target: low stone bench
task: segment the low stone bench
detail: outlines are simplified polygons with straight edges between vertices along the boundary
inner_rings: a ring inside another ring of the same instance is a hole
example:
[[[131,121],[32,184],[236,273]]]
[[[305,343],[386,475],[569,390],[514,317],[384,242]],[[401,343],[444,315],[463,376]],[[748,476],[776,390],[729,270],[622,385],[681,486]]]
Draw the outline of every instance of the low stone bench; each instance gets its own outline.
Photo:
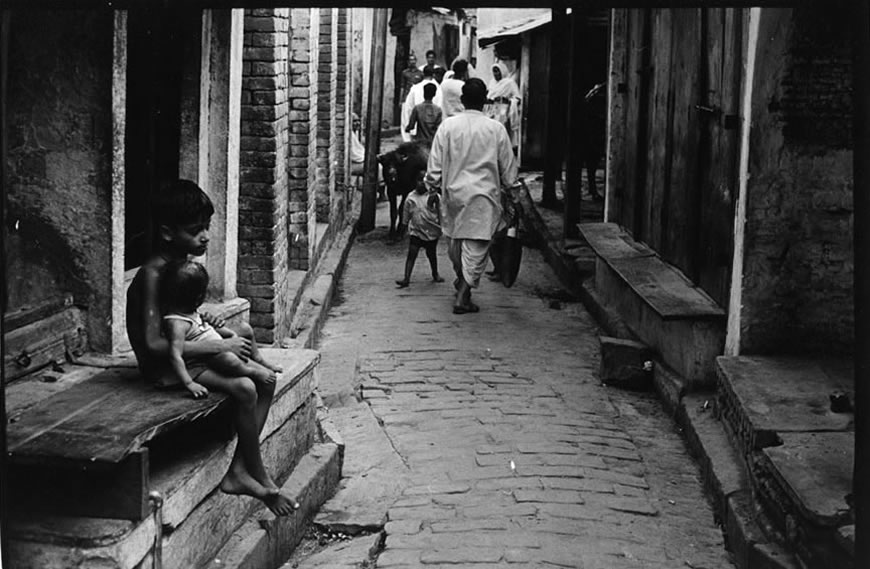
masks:
[[[725,311],[680,271],[661,259],[654,250],[636,241],[618,225],[613,223],[588,223],[578,225],[581,234],[596,254],[595,289],[606,304],[617,311],[638,339],[655,349],[666,363],[690,384],[713,383],[715,358],[723,353],[726,319]]]
[[[159,549],[165,568],[202,567],[261,503],[249,497],[224,495],[217,489],[236,447],[230,432],[229,398],[213,392],[204,401],[186,397],[183,391],[159,391],[143,382],[132,360],[110,362],[109,366],[67,365],[65,372],[47,382],[38,378],[7,386],[7,458],[11,504],[8,529],[10,560],[15,567],[65,568],[80,567],[146,567]],[[285,369],[278,379],[274,401],[260,439],[264,462],[279,484],[283,484],[300,461],[308,459],[330,479],[321,486],[331,492],[340,477],[341,448],[320,439],[316,419],[315,371],[320,355],[312,350],[262,349],[266,358]],[[148,496],[151,491],[159,492],[163,500],[160,513],[162,540]],[[326,497],[316,496],[302,510],[316,510]]]

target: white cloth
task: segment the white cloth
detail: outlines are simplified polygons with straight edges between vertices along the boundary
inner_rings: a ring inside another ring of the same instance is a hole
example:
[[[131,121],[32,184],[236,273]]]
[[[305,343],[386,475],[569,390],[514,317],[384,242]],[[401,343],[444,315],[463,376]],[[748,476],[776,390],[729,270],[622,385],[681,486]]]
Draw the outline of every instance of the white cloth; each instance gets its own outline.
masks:
[[[488,86],[488,98],[494,100],[498,98],[508,100],[508,105],[507,122],[506,126],[509,130],[512,146],[517,146],[520,135],[520,113],[521,93],[517,84],[510,74],[505,64],[501,62],[497,62],[491,67],[498,68],[501,74],[501,79],[497,81],[493,77]]]
[[[412,86],[403,104],[401,111],[401,134],[404,142],[408,142],[412,141],[412,137],[416,132],[416,128],[410,132],[406,132],[405,127],[408,123],[412,112],[415,106],[425,101],[423,87],[429,83],[436,85],[436,93],[433,99],[433,103],[439,107],[442,107],[442,96],[440,88],[437,82],[433,79],[425,79],[422,81]]]
[[[403,214],[403,220],[407,220],[409,235],[414,236],[426,241],[430,241],[438,239],[441,235],[440,218],[438,206],[434,205],[430,208],[428,204],[429,196],[427,193],[420,194],[413,190],[406,198]]]
[[[352,131],[351,136],[351,151],[350,155],[352,163],[364,163],[365,148],[360,140],[357,132]]]
[[[482,112],[475,110],[466,110],[458,115],[446,119],[439,128],[434,138],[429,158],[425,183],[431,189],[440,189],[442,194],[442,230],[446,236],[456,239],[472,239],[489,240],[498,229],[502,219],[501,188],[513,186],[517,178],[517,165],[506,129],[498,122],[485,116]]]
[[[455,274],[462,277],[471,288],[477,288],[481,278],[488,264],[491,241],[487,240],[461,239],[449,239],[448,244],[448,254],[454,269]]]
[[[442,108],[445,118],[458,114],[464,110],[464,106],[461,102],[461,98],[464,81],[452,77],[446,78],[441,82]]]

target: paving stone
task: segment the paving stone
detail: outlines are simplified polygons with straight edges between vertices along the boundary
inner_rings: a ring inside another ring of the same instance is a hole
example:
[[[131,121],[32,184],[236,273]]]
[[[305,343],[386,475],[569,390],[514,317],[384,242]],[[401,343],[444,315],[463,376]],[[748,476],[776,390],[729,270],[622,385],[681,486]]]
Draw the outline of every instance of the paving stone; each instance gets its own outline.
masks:
[[[324,326],[320,347],[323,368],[359,369],[359,376],[345,378],[346,392],[363,396],[394,459],[401,462],[407,473],[397,485],[384,476],[376,481],[392,488],[394,497],[385,507],[386,545],[377,560],[377,568],[472,569],[622,568],[677,569],[687,560],[706,569],[729,568],[722,540],[702,491],[700,476],[667,415],[648,412],[643,399],[602,388],[598,376],[598,328],[580,304],[565,303],[560,311],[547,310],[537,291],[559,287],[538,254],[530,250],[517,284],[509,290],[486,282],[473,294],[482,311],[474,315],[453,315],[450,310],[452,288],[420,282],[398,294],[385,277],[401,271],[403,249],[385,244],[382,236],[365,237],[353,246],[340,287],[341,302],[335,303]],[[375,475],[365,468],[350,468],[346,484]],[[444,243],[439,244],[439,261],[448,271]],[[338,430],[349,429],[357,428],[348,420]],[[377,206],[382,225],[385,208]]]

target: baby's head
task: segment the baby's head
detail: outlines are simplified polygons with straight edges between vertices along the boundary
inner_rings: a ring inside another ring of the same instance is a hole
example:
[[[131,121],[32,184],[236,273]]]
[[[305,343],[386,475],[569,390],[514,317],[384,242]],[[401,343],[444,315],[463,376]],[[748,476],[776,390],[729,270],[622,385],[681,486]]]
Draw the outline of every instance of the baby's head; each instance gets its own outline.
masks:
[[[196,183],[188,180],[178,180],[160,190],[152,202],[152,211],[155,227],[155,233],[166,245],[184,248],[184,253],[202,255],[208,241],[207,236],[208,226],[215,210],[212,201]]]
[[[160,280],[160,289],[159,293],[161,304],[164,310],[185,313],[194,313],[205,301],[209,280],[209,276],[204,266],[196,261],[183,260],[169,262],[163,270]]]

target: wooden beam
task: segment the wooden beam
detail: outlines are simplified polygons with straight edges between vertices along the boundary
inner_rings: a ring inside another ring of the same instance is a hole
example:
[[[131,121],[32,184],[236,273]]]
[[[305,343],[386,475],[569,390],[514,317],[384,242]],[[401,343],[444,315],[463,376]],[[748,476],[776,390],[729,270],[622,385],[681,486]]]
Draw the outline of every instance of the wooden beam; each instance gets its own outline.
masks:
[[[870,487],[866,483],[870,474],[870,416],[870,383],[867,378],[870,371],[870,266],[863,254],[870,250],[870,152],[870,52],[870,7],[867,0],[854,0],[853,32],[854,146],[853,152],[854,252],[854,311],[855,333],[854,361],[855,419],[853,487],[853,508],[855,521],[854,560],[870,560]]]
[[[587,123],[584,96],[584,88],[586,84],[585,59],[588,55],[585,48],[588,44],[587,37],[586,16],[588,12],[585,7],[575,3],[571,15],[569,63],[570,67],[570,92],[568,106],[568,125],[567,164],[563,189],[564,199],[564,216],[563,225],[564,237],[573,238],[578,234],[577,227],[581,219],[581,181],[588,137],[586,133]]]
[[[379,152],[384,82],[386,37],[387,31],[387,8],[379,8],[375,10],[374,17],[370,71],[368,106],[366,120],[366,132],[363,188],[361,210],[358,226],[359,233],[365,233],[374,229],[378,178],[377,156]]]
[[[554,208],[557,204],[556,185],[557,179],[561,179],[565,155],[565,121],[567,110],[568,89],[565,79],[568,75],[570,59],[570,52],[566,52],[565,46],[569,46],[569,33],[570,21],[567,15],[566,6],[562,1],[553,6],[552,13],[549,53],[549,66],[546,135],[545,162],[543,176],[542,207]]]

